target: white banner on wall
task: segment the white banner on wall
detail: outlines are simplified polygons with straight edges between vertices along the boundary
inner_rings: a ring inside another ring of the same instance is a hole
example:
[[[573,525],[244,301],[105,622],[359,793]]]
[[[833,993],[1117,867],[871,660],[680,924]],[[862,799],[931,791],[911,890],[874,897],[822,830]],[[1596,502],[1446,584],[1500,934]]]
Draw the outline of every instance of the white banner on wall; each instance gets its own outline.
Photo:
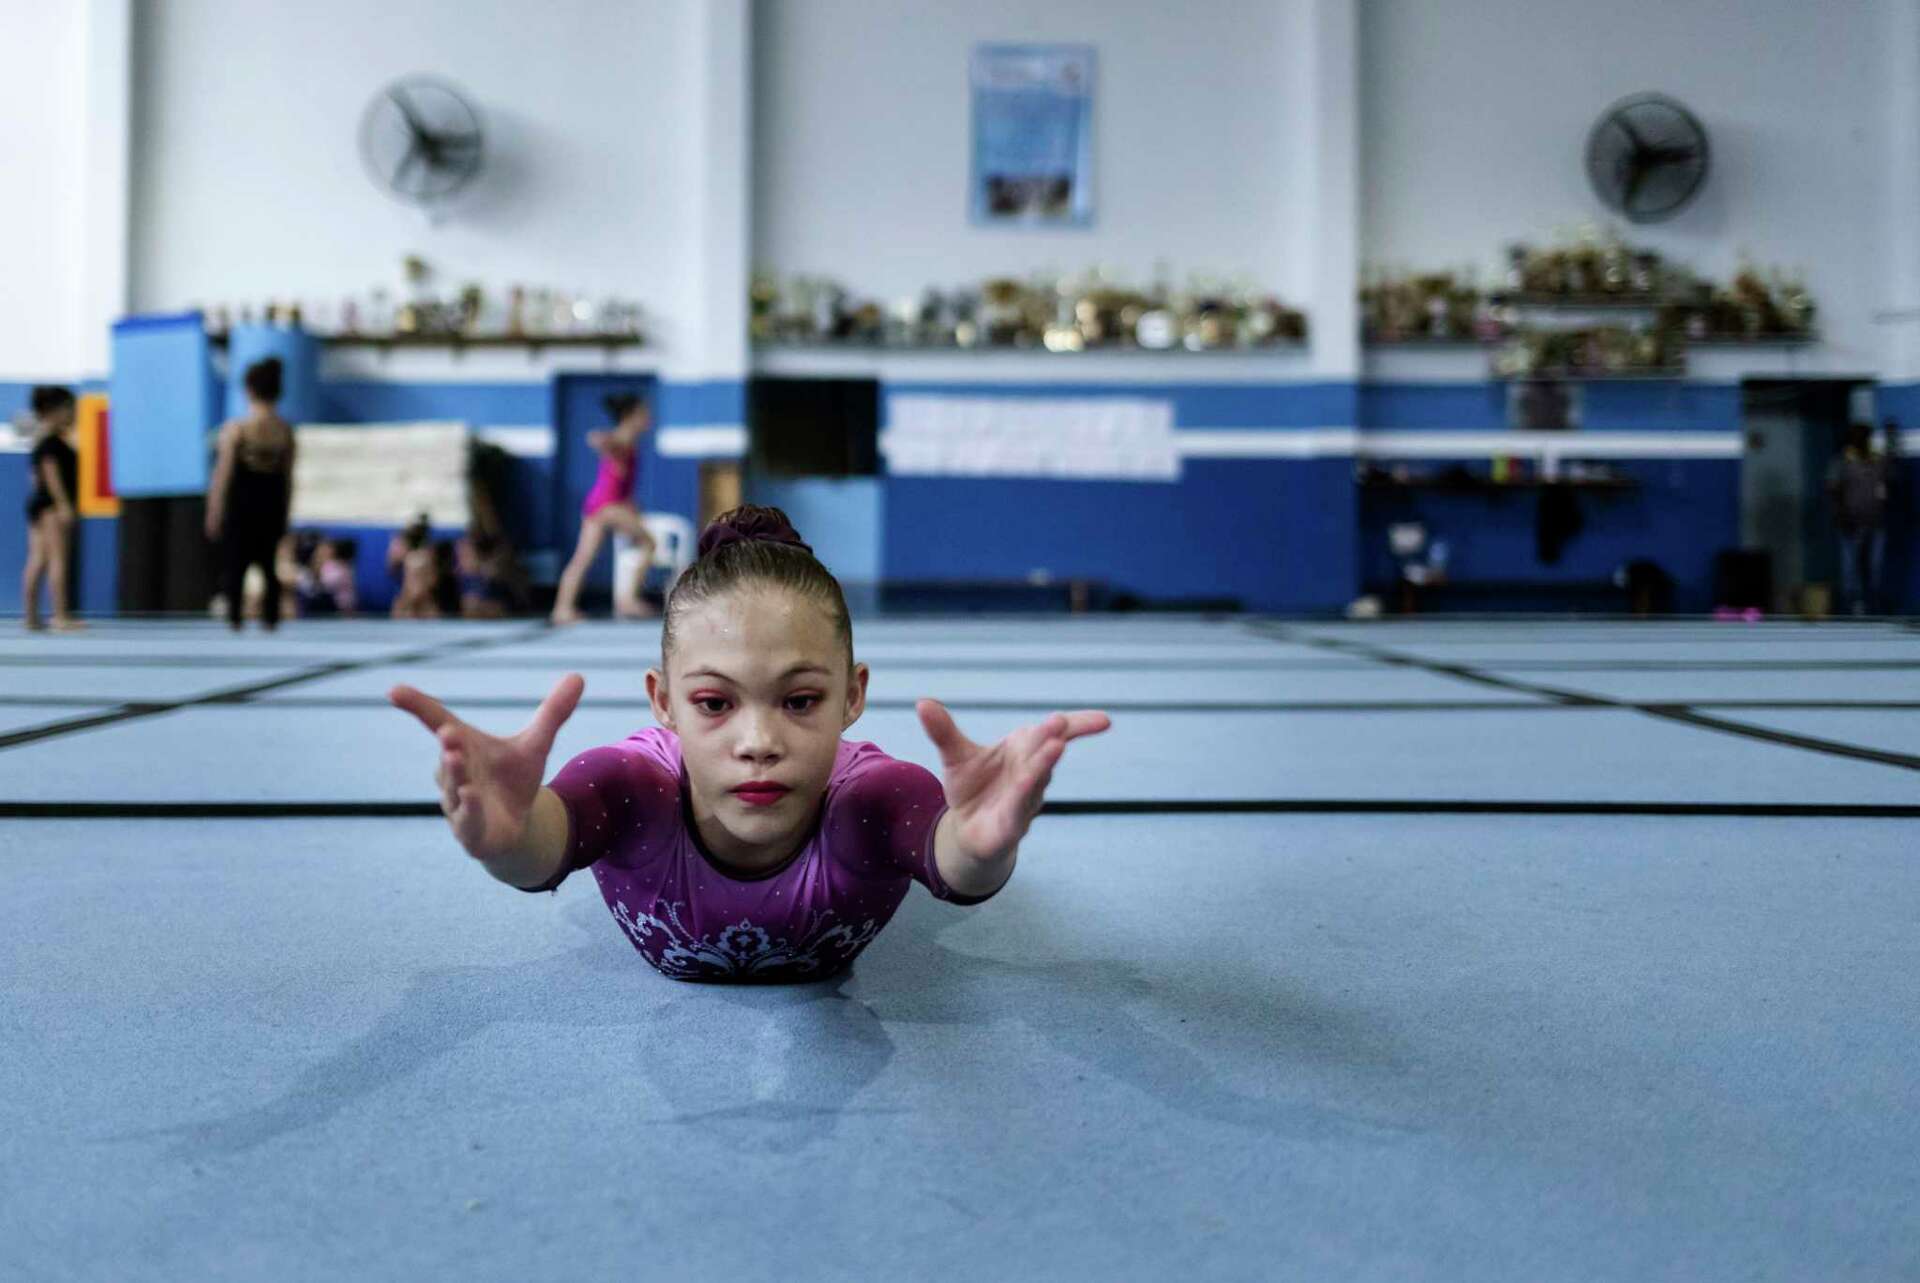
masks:
[[[889,425],[879,440],[890,474],[898,475],[986,476],[1178,482],[1181,476],[1181,459],[1174,433],[1171,401],[1142,398],[1044,398],[902,395],[888,398]]]
[[[292,514],[293,524],[402,525],[424,510],[436,527],[465,527],[470,519],[467,480],[469,427],[461,421],[404,424],[306,425],[298,426]]]

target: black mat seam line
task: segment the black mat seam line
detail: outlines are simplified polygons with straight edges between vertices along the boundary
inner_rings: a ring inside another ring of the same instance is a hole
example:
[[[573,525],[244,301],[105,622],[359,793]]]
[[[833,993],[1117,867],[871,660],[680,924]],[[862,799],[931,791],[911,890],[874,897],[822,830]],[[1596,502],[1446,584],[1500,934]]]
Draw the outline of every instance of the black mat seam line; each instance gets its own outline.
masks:
[[[1617,708],[1676,723],[1803,750],[1920,771],[1920,756],[1892,752],[1825,738],[1793,734],[1697,713],[1688,706],[1669,702],[1630,704],[1581,692],[1573,692],[1505,678],[1464,665],[1442,663],[1344,639],[1319,637],[1283,626],[1267,624],[1252,626],[1252,631],[1292,644],[1309,644],[1341,653],[1364,655],[1386,665],[1415,668],[1509,691],[1574,702]]]
[[[1184,799],[1174,800],[1065,801],[1045,803],[1040,815],[1060,818],[1125,815],[1278,815],[1283,814],[1581,816],[1920,819],[1920,805],[1887,804],[1484,800],[1370,799]],[[357,802],[345,801],[279,802],[123,802],[39,801],[0,803],[0,819],[127,820],[181,819],[185,820],[379,818],[442,818],[439,803],[418,801]]]
[[[1018,672],[1093,671],[1099,672],[1226,671],[1331,673],[1365,671],[1370,665],[1310,659],[1158,659],[1145,657],[1134,660],[953,660],[898,658],[870,661],[891,670],[928,670]],[[1484,669],[1516,673],[1693,673],[1920,672],[1920,659],[1912,660],[1642,660],[1497,660],[1482,665]],[[341,663],[357,668],[404,662],[392,657],[346,661],[303,656],[274,661],[252,657],[221,658],[205,656],[0,656],[0,669],[129,668],[193,671],[205,669],[303,669]],[[565,671],[616,666],[620,656],[570,656],[554,659],[482,660],[456,667],[484,671]],[[1454,661],[1408,654],[1406,661],[1440,665]],[[1347,639],[1322,638],[1325,648],[1342,648]],[[454,650],[488,643],[470,639],[451,646]],[[1290,644],[1307,644],[1286,637]]]
[[[1130,660],[1049,660],[1015,659],[944,660],[911,658],[892,658],[867,661],[871,666],[898,669],[1011,672],[1100,671],[1127,672],[1168,670],[1346,672],[1365,671],[1371,666],[1362,662],[1332,662],[1322,659],[1262,659],[1251,657],[1209,660],[1152,659]],[[550,671],[557,674],[582,668],[611,667],[618,657],[565,656],[550,660],[544,657],[482,660],[454,667],[483,671]]]
[[[1560,707],[1535,700],[1478,701],[1236,701],[1232,702],[1067,700],[1054,702],[954,699],[939,701],[950,710],[991,712],[995,711],[1047,713],[1081,707],[1097,707],[1103,711],[1207,714],[1273,712],[1358,712],[1383,711],[1407,712],[1548,709]],[[297,697],[241,701],[239,705],[260,711],[281,708],[328,709],[370,709],[391,707],[386,700],[367,697]],[[540,703],[542,696],[445,697],[443,701],[456,713],[463,709],[532,709]],[[644,698],[586,698],[579,703],[578,709],[645,711],[652,706]],[[869,710],[903,711],[916,708],[917,699],[869,699],[864,706]],[[85,702],[96,707],[107,701],[95,700]]]
[[[174,701],[119,702],[109,712],[51,722],[0,736],[0,751],[90,729],[168,713],[184,708],[240,703],[257,694],[368,667],[421,662],[427,658],[462,650],[510,644],[546,632],[546,625],[490,636],[458,638],[434,645],[386,655],[330,663],[259,682]]]
[[[1105,711],[1169,713],[1301,712],[1386,713],[1629,710],[1684,708],[1723,711],[1920,711],[1920,701],[1811,700],[1693,700],[1570,702],[1537,699],[1481,700],[1270,701],[1078,701]],[[392,705],[384,698],[353,696],[298,696],[260,700],[251,695],[220,701],[233,707],[257,710],[290,709],[388,709]],[[968,711],[1048,712],[1065,709],[1077,701],[1037,701],[941,700],[948,709]],[[100,709],[121,707],[118,701],[98,696],[0,696],[0,706],[67,706]],[[531,694],[523,696],[446,697],[444,701],[454,708],[533,709],[544,696]],[[584,710],[645,710],[651,707],[646,698],[588,697],[577,706]],[[868,699],[866,709],[909,710],[918,702],[910,699]],[[158,711],[169,705],[151,704]]]
[[[176,656],[105,653],[92,655],[71,654],[67,655],[0,656],[0,668],[68,668],[72,667],[222,669],[273,669],[302,668],[345,662],[338,657],[308,656],[290,656],[282,658],[248,655],[225,657],[202,655],[182,655]]]
[[[1602,644],[1622,646],[1692,644],[1790,645],[1833,642],[1868,642],[1910,646],[1915,643],[1910,633],[1920,628],[1906,625],[1872,626],[1795,624],[1764,630],[1723,625],[1713,628],[1683,628],[1670,625],[1646,624],[1615,630],[1572,631],[1554,628],[1554,621],[1532,620],[1532,626],[1496,632],[1469,633],[1457,628],[1434,629],[1417,638],[1410,636],[1394,638],[1395,644],[1474,645],[1499,644]],[[1328,621],[1247,618],[1237,622],[1243,627],[1279,627],[1346,628],[1352,631],[1413,631],[1406,625],[1390,625],[1380,620],[1357,625]]]

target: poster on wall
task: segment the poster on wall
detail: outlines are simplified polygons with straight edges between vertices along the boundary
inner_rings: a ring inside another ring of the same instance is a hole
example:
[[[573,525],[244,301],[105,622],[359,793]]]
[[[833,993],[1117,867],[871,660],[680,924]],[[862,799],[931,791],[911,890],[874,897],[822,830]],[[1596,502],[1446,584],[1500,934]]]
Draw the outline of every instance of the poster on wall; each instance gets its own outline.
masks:
[[[1088,226],[1092,222],[1091,153],[1094,49],[1086,45],[1019,45],[983,44],[975,46],[971,61],[972,132],[971,217],[974,224]]]

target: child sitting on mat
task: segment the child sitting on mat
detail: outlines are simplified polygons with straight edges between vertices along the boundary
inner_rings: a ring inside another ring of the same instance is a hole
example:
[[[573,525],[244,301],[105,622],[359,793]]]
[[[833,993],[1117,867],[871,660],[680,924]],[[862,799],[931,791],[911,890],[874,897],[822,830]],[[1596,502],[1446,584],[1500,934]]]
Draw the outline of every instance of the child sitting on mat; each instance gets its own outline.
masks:
[[[648,963],[675,979],[768,982],[822,979],[844,969],[890,919],[915,879],[944,901],[979,904],[1003,886],[1068,741],[1109,729],[1102,712],[1056,713],[987,747],[966,739],[941,703],[919,700],[919,720],[940,751],[944,780],[869,743],[840,738],[864,711],[869,669],[854,662],[849,618],[840,587],[777,509],[749,506],[727,513],[702,532],[696,560],[673,587],[665,614],[661,666],[646,673],[646,686],[658,726],[574,757],[545,788],[540,784],[555,735],[581,699],[583,679],[563,676],[520,734],[501,739],[473,728],[412,686],[394,687],[391,702],[416,716],[439,739],[441,804],[457,839],[494,877],[527,891],[552,890],[575,869],[590,868],[611,911]]]

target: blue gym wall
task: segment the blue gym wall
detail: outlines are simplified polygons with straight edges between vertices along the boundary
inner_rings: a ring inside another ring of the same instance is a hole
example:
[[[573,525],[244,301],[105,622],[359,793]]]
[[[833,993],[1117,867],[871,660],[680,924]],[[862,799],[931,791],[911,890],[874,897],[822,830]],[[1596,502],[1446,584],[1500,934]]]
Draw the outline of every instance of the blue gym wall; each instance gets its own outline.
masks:
[[[1374,490],[1360,495],[1361,578],[1365,587],[1383,592],[1398,578],[1386,530],[1396,522],[1417,521],[1449,546],[1449,576],[1460,581],[1492,581],[1520,586],[1504,605],[1529,605],[1525,590],[1607,582],[1625,562],[1643,558],[1655,562],[1675,580],[1675,609],[1692,613],[1711,609],[1713,556],[1739,542],[1739,457],[1608,458],[1604,461],[1639,486],[1624,494],[1579,494],[1582,525],[1552,565],[1540,561],[1536,540],[1538,491],[1496,494]],[[1585,384],[1579,431],[1568,434],[1564,458],[1580,458],[1579,441],[1619,432],[1740,435],[1741,391],[1738,384],[1661,381]],[[1382,383],[1361,385],[1360,407],[1362,430],[1377,432],[1498,432],[1506,430],[1508,385],[1488,381],[1455,383]],[[1436,471],[1455,463],[1482,477],[1490,471],[1487,451],[1453,457],[1422,457],[1415,466]],[[1531,605],[1552,604],[1552,593],[1532,597]]]
[[[1187,458],[1176,483],[891,476],[853,483],[748,478],[748,498],[786,506],[848,581],[1020,580],[1039,570],[1057,580],[1086,577],[1149,600],[1238,599],[1251,610],[1336,611],[1364,588],[1393,580],[1385,528],[1394,521],[1419,520],[1448,545],[1454,578],[1546,585],[1601,582],[1627,561],[1647,557],[1674,577],[1678,610],[1710,609],[1712,557],[1738,541],[1739,459],[1670,457],[1609,460],[1640,486],[1629,494],[1580,497],[1584,525],[1553,566],[1540,563],[1535,549],[1536,494],[1360,493],[1348,457]],[[1371,432],[1495,432],[1505,428],[1506,386],[1495,382],[1411,383],[1006,384],[903,382],[887,383],[884,394],[1045,397],[1150,396],[1171,400],[1177,430],[1261,426],[1274,434],[1346,424]],[[366,381],[322,383],[321,417],[336,422],[450,419],[481,427],[554,423],[556,386],[550,381],[445,383]],[[1615,432],[1739,433],[1740,388],[1731,383],[1628,382],[1587,386],[1579,439]],[[655,422],[661,428],[739,424],[745,417],[741,382],[658,383]],[[639,498],[647,509],[696,514],[699,459],[661,456],[649,447]],[[81,601],[88,612],[113,609],[116,522],[88,518],[80,536]],[[551,530],[556,490],[552,458],[512,457],[512,503],[530,531]],[[1920,567],[1911,515],[1890,532],[1887,580],[1902,607],[1920,600]],[[0,609],[17,610],[25,538],[21,521],[0,522]],[[360,530],[363,597],[376,610],[388,599],[382,557],[389,530]],[[1877,408],[1920,431],[1920,383],[1880,387]],[[0,502],[20,510],[28,485],[24,454],[0,454]],[[28,384],[0,384],[0,416],[10,417],[26,405]],[[1419,466],[1487,468],[1486,452],[1421,460]],[[1910,451],[1901,462],[1907,497],[1920,488],[1920,462]]]
[[[1040,571],[1056,580],[1087,578],[1147,600],[1235,599],[1253,609],[1311,612],[1338,609],[1354,596],[1356,544],[1351,462],[1345,458],[1257,458],[1187,458],[1177,482],[1056,480],[978,477],[889,476],[884,481],[882,568],[887,581],[1018,580]],[[888,383],[884,394],[1038,398],[1146,397],[1171,401],[1176,431],[1257,426],[1274,434],[1355,424],[1354,385],[1333,383],[1059,384],[926,383]]]

